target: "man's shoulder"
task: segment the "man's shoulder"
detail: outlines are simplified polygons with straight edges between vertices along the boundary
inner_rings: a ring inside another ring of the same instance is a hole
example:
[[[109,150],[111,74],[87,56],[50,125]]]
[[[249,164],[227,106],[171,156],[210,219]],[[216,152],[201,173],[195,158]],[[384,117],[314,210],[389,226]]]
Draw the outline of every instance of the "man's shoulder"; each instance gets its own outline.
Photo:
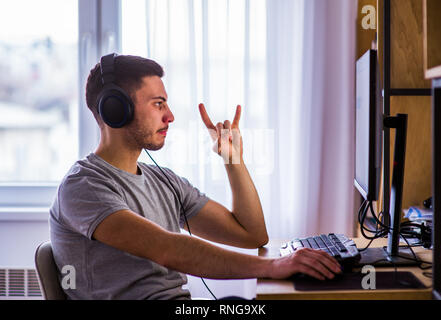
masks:
[[[112,179],[111,174],[104,167],[100,166],[100,164],[95,162],[90,155],[82,159],[76,161],[71,167],[63,178],[59,186],[59,190],[60,189],[79,184],[84,184],[92,182],[100,182],[98,181],[106,182],[106,184],[111,183]]]
[[[88,156],[75,162],[68,171],[59,184],[53,203],[52,208],[56,208],[61,205],[72,206],[78,207],[81,204],[89,203],[98,199],[102,200],[107,199],[122,198],[122,191],[120,186],[116,183],[114,178],[109,170],[107,170]]]

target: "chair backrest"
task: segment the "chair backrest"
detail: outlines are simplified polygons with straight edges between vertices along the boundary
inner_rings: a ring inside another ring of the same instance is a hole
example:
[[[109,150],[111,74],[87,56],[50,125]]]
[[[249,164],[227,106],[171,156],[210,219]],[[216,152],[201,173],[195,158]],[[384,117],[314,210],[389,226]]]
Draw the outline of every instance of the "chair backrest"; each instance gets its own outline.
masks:
[[[47,241],[40,244],[37,248],[35,254],[35,263],[40,285],[43,295],[46,300],[66,300],[66,296],[59,282],[58,275],[58,270],[54,260],[51,244],[49,241]]]

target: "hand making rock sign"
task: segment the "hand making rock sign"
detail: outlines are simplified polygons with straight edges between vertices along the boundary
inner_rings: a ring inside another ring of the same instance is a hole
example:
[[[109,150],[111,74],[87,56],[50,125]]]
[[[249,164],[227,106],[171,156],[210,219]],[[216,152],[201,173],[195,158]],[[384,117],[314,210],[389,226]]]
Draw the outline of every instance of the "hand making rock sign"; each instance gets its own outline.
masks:
[[[213,151],[215,152],[223,158],[225,164],[239,164],[242,162],[243,150],[243,143],[239,128],[239,123],[241,115],[241,106],[237,104],[235,115],[232,124],[228,119],[223,122],[218,122],[215,126],[208,115],[203,103],[199,104],[199,109],[202,120],[207,128],[214,143],[213,146]]]

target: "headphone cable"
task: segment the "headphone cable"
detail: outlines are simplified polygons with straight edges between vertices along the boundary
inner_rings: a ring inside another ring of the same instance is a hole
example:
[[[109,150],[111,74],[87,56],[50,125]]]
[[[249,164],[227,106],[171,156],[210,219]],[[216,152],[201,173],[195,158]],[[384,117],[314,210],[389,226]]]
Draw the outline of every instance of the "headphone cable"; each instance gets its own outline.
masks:
[[[162,173],[165,176],[169,183],[171,187],[174,191],[180,204],[183,214],[184,219],[190,236],[193,236],[191,232],[189,224],[186,215],[185,210],[180,198],[179,194],[176,190],[168,177],[161,168],[152,157],[147,150],[148,149],[144,149],[144,150],[150,158]],[[200,278],[204,285],[209,292],[215,300],[219,300],[217,298],[212,292],[209,288],[205,281],[201,276]]]

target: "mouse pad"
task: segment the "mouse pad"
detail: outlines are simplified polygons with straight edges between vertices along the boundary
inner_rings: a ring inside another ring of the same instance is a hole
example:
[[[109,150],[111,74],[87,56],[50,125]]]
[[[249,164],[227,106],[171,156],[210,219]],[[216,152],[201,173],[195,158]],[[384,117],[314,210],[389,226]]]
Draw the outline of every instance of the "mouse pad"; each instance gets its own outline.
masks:
[[[373,279],[373,274],[367,273],[365,274],[358,272],[356,273],[346,273],[336,276],[335,279],[322,281],[308,276],[302,275],[294,276],[292,279],[295,289],[301,291],[315,291],[338,290],[363,290],[362,283],[364,277],[368,277],[364,282],[373,285],[370,280]],[[396,272],[392,271],[390,272],[375,272],[375,289],[420,289],[427,288],[414,275],[412,272]]]

